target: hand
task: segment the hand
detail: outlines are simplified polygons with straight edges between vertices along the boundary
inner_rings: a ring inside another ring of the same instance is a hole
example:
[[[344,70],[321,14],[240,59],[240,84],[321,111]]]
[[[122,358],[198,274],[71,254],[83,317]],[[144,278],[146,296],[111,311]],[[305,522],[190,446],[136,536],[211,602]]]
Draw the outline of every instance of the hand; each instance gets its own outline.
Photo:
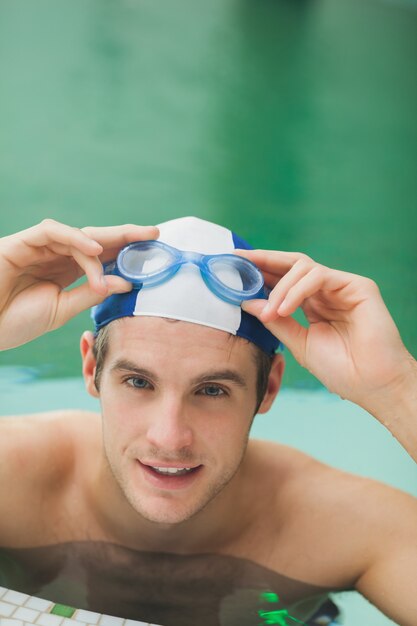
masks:
[[[103,301],[110,294],[131,291],[132,285],[118,276],[103,276],[102,262],[115,258],[121,247],[132,241],[158,238],[159,231],[155,226],[144,227],[133,225],[109,227],[89,227],[78,229],[47,219],[37,225],[12,235],[0,239],[0,350],[12,348],[25,343],[47,332],[58,328],[80,312]],[[69,290],[64,290],[85,274],[88,282]]]
[[[256,264],[263,273],[267,285],[272,288],[268,301],[254,300],[243,303],[242,308],[259,319],[292,353],[298,362],[318,378],[329,390],[370,410],[393,390],[399,390],[413,376],[416,381],[415,361],[403,344],[397,328],[384,303],[377,285],[371,279],[345,272],[331,269],[315,262],[305,254],[260,250],[249,251],[240,250],[236,253],[247,258]],[[291,316],[298,307],[302,309],[309,324],[307,328],[301,325]]]

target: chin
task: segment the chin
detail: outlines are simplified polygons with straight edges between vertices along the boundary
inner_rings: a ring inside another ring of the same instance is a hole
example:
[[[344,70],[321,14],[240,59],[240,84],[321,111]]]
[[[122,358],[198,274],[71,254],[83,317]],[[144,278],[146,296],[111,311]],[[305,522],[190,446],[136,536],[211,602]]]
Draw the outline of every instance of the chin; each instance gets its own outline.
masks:
[[[175,525],[183,523],[190,519],[200,512],[205,505],[201,506],[192,506],[191,503],[186,503],[182,506],[172,501],[165,500],[162,504],[158,503],[130,502],[135,510],[141,517],[154,524],[169,525]]]
[[[131,506],[140,517],[154,524],[169,525],[177,525],[185,522],[195,517],[205,509],[224,490],[235,474],[239,466],[239,464],[208,481],[190,488],[185,491],[156,492],[149,485],[138,483],[136,475],[128,476],[120,483],[125,496]]]

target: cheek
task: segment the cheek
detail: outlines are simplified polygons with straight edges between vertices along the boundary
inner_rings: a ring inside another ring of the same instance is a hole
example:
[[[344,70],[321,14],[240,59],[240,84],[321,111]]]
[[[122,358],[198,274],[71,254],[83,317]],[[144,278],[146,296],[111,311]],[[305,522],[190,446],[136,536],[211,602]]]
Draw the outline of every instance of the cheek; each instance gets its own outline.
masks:
[[[141,435],[143,420],[138,419],[138,414],[132,402],[125,395],[114,392],[110,388],[100,395],[100,400],[103,419],[103,433],[105,442],[107,449],[126,449],[131,442],[137,440]]]
[[[245,446],[252,420],[243,411],[231,414],[218,415],[215,419],[207,419],[199,422],[199,427],[195,432],[198,437],[206,447],[213,451],[216,456],[220,457],[229,458],[240,454],[243,447]]]

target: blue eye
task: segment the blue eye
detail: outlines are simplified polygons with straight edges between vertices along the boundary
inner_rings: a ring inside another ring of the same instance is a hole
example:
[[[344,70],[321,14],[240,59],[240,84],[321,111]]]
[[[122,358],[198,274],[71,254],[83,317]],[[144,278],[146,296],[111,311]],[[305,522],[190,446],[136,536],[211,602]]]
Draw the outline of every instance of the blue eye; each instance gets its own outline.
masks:
[[[146,389],[146,388],[150,387],[150,383],[146,380],[142,378],[138,378],[133,377],[126,379],[126,381],[125,381],[128,385],[137,389]]]
[[[201,389],[202,394],[211,397],[219,397],[223,395],[225,395],[225,391],[220,387],[215,385],[208,385]]]

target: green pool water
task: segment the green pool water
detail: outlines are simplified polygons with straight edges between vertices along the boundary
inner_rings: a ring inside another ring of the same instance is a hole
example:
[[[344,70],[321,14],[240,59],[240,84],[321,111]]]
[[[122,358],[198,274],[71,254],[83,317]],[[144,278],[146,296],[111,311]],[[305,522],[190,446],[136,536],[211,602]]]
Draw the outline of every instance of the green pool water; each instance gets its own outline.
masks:
[[[410,352],[417,355],[417,176],[417,84],[415,65],[417,46],[417,2],[372,0],[213,0],[209,3],[186,0],[158,4],[152,0],[3,0],[0,6],[0,235],[8,234],[50,217],[75,226],[132,222],[147,224],[189,214],[216,221],[238,232],[255,246],[304,252],[326,265],[375,278]],[[284,388],[271,414],[256,419],[253,434],[294,445],[335,466],[379,479],[416,495],[416,467],[392,437],[360,409],[327,393],[310,374],[298,366],[287,350]],[[0,354],[0,414],[96,405],[82,390],[78,344],[81,331],[92,326],[86,312],[61,329],[16,350]],[[355,593],[337,600],[346,607],[346,625],[386,626],[389,622]]]
[[[129,222],[152,223],[190,214],[220,222],[249,240],[254,246],[304,252],[326,265],[375,278],[410,350],[417,354],[417,179],[415,172],[417,157],[417,82],[415,68],[417,41],[417,3],[370,0],[212,0],[208,3],[184,0],[162,3],[146,0],[3,0],[0,7],[0,233],[5,234],[29,226],[48,216],[76,226]],[[86,313],[56,332],[8,354],[0,354],[0,365],[39,365],[45,377],[77,376],[79,364],[77,349],[78,335],[90,324]],[[285,384],[315,387],[314,379],[289,359]]]

